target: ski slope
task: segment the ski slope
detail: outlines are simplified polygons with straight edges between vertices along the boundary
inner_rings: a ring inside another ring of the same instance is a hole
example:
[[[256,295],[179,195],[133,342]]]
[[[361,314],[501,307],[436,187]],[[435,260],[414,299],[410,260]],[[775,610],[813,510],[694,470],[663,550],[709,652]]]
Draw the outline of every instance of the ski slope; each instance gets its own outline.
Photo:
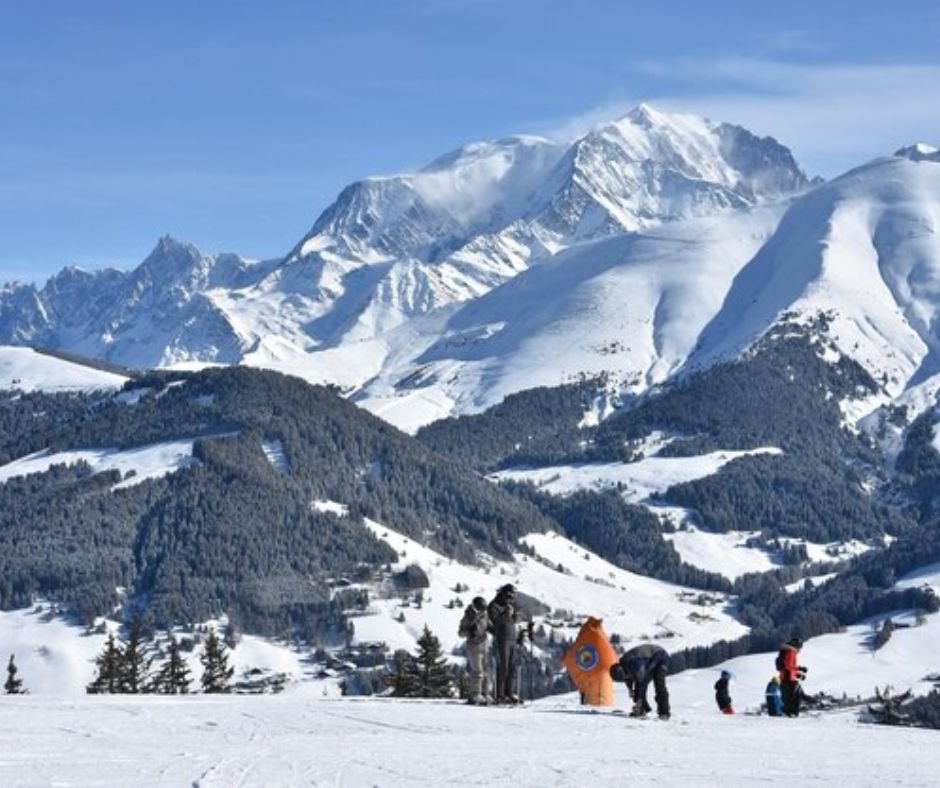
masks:
[[[542,699],[522,708],[472,708],[452,702],[337,697],[332,682],[296,681],[280,696],[89,696],[57,691],[59,675],[78,669],[100,650],[104,635],[79,636],[79,630],[55,619],[44,621],[40,611],[0,612],[0,641],[16,650],[21,677],[32,690],[40,680],[47,683],[31,695],[8,697],[0,704],[0,722],[6,738],[0,761],[0,785],[191,786],[371,786],[454,785],[521,786],[646,785],[739,787],[765,785],[935,786],[937,731],[863,725],[853,709],[781,720],[739,713],[759,706],[774,665],[774,653],[748,655],[705,670],[688,671],[668,678],[673,714],[671,721],[636,720],[604,710],[593,712],[579,705],[576,693]],[[915,626],[897,630],[882,650],[871,652],[870,637],[880,618],[806,642],[800,661],[810,667],[807,691],[869,697],[877,686],[926,693],[932,685],[923,678],[938,668],[940,616],[931,614],[920,627],[909,612],[899,611],[892,618]],[[298,655],[284,646],[245,637],[232,654],[240,669],[257,663],[301,671]],[[734,673],[730,689],[738,715],[725,718],[715,708],[712,685],[722,667]],[[927,583],[940,588],[940,565],[932,565],[900,579],[898,586]],[[617,687],[617,708],[629,708],[623,688]],[[781,741],[792,758],[781,758]]]
[[[540,701],[522,709],[476,708],[439,702],[324,698],[311,686],[277,696],[227,696],[153,697],[89,696],[73,699],[33,696],[8,697],[0,706],[0,723],[7,739],[0,762],[0,784],[14,786],[197,786],[203,788],[242,786],[467,786],[589,786],[641,785],[749,787],[755,785],[936,786],[936,731],[860,725],[852,712],[794,719],[719,715],[711,700],[714,670],[671,683],[675,713],[671,721],[638,720],[583,709],[574,694]],[[617,689],[620,708],[627,707],[622,689]],[[700,703],[689,705],[691,691]]]

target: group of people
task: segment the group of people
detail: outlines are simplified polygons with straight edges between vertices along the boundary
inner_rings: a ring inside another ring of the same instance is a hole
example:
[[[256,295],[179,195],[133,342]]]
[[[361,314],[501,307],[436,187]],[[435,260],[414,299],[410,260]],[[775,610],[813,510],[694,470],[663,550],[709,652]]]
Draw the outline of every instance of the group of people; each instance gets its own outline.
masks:
[[[482,596],[475,597],[465,611],[459,624],[458,633],[465,641],[468,676],[468,703],[472,705],[503,704],[518,704],[520,699],[514,690],[516,659],[516,649],[524,644],[527,637],[531,639],[531,623],[522,624],[516,602],[516,589],[511,583],[500,588],[489,604]],[[647,700],[648,686],[653,683],[657,712],[661,718],[668,719],[670,711],[666,679],[668,671],[668,653],[660,647],[652,644],[643,644],[625,652],[618,663],[610,668],[611,678],[626,683],[633,705],[633,716],[643,716],[652,710]],[[488,636],[492,636],[492,650],[495,660],[495,681],[492,687],[488,687],[486,668]]]
[[[465,639],[468,675],[468,703],[474,705],[520,703],[514,688],[517,647],[523,645],[526,637],[531,638],[531,621],[527,627],[521,625],[516,600],[516,589],[511,583],[501,587],[489,603],[481,596],[475,597],[465,611],[459,626],[459,635]],[[611,679],[625,683],[632,703],[631,716],[642,717],[653,711],[647,699],[649,685],[653,684],[657,715],[662,719],[669,719],[671,712],[666,679],[670,659],[665,649],[655,644],[645,643],[627,650],[609,670]],[[776,660],[776,670],[766,690],[766,705],[769,716],[798,716],[802,702],[808,697],[801,686],[808,669],[798,663],[798,656],[803,644],[801,638],[793,637],[781,647]],[[735,714],[730,692],[731,673],[724,669],[714,686],[716,703],[723,714]],[[488,688],[486,666],[489,635],[492,639],[496,681]]]
[[[765,690],[765,703],[768,715],[777,717],[782,716],[795,717],[799,715],[803,701],[812,699],[805,692],[802,685],[807,673],[807,668],[799,664],[798,657],[804,642],[798,637],[794,637],[780,647],[776,660],[776,671],[771,678]],[[734,714],[729,684],[732,677],[729,671],[723,670],[718,681],[714,685],[716,702],[720,711],[724,714]]]
[[[477,596],[467,608],[459,625],[459,635],[465,639],[468,671],[468,703],[475,705],[485,705],[490,703],[517,704],[519,699],[513,687],[517,646],[522,644],[529,631],[519,626],[519,615],[516,603],[516,588],[511,584],[506,584],[499,589],[496,595],[488,604],[483,597]],[[493,635],[493,651],[496,667],[495,683],[490,694],[487,686],[486,665],[488,635]]]

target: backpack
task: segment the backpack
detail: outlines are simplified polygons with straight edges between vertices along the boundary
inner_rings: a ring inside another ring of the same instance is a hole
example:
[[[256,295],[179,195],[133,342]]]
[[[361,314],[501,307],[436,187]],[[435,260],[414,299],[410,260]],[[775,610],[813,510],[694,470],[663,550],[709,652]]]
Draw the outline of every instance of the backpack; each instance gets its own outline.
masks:
[[[467,638],[472,637],[475,633],[475,629],[476,617],[472,615],[472,608],[467,610],[466,610],[460,622],[458,630],[458,634],[460,637]]]
[[[775,666],[777,671],[782,673],[785,669],[784,660],[784,655],[782,649],[778,654],[776,658]]]

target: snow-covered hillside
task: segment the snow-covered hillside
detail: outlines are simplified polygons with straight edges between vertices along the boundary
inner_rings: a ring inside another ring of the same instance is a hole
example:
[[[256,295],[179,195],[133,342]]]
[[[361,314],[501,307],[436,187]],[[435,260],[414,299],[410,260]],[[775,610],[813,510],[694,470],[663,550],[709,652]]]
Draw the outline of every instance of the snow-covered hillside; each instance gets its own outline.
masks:
[[[794,201],[773,236],[736,279],[721,309],[704,331],[690,366],[709,364],[717,357],[734,355],[785,312],[811,319],[822,313],[828,317],[827,334],[842,352],[863,365],[893,398],[939,373],[937,319],[940,308],[940,234],[940,165],[930,158],[912,154],[920,149],[915,146],[858,168]]]
[[[758,706],[773,665],[773,654],[761,654],[669,678],[673,715],[670,721],[640,720],[580,706],[576,694],[547,698],[523,708],[476,708],[436,701],[325,697],[316,682],[294,686],[280,696],[87,696],[72,698],[30,695],[9,698],[0,705],[0,724],[7,733],[0,778],[3,785],[145,785],[252,786],[273,785],[402,786],[432,782],[436,785],[557,786],[613,785],[625,782],[678,786],[827,785],[882,786],[886,783],[926,787],[936,783],[935,731],[864,725],[853,710],[781,719],[745,715],[721,716],[715,707],[712,687],[720,667],[732,669],[731,695],[739,711]],[[898,691],[918,682],[940,647],[936,625],[899,631],[876,658],[862,644],[864,633],[854,631],[808,641],[801,657],[810,667],[809,691],[870,695],[876,684],[891,683]],[[616,698],[619,709],[629,708],[622,686]],[[903,652],[889,651],[895,638]]]
[[[55,465],[73,465],[79,463],[87,463],[94,474],[109,470],[117,470],[123,478],[113,489],[131,486],[146,480],[163,476],[199,464],[193,456],[194,439],[171,441],[124,450],[113,448],[52,452],[45,450],[15,460],[0,467],[0,484],[12,478],[45,472]]]
[[[557,534],[531,534],[522,540],[536,555],[517,554],[514,562],[485,561],[482,568],[465,565],[447,558],[379,524],[367,520],[368,526],[378,537],[392,546],[399,554],[398,570],[415,563],[427,573],[431,586],[423,591],[420,607],[396,594],[383,598],[374,594],[367,614],[354,618],[355,638],[361,642],[385,641],[391,647],[412,650],[425,625],[430,627],[448,652],[461,643],[456,631],[464,608],[478,594],[489,600],[500,586],[512,582],[519,590],[549,606],[552,612],[535,619],[547,629],[556,628],[559,636],[570,636],[587,614],[602,617],[609,633],[618,633],[625,639],[664,639],[674,648],[709,644],[718,640],[738,638],[747,632],[730,614],[730,600],[722,594],[707,594],[708,602],[704,605],[699,591],[644,577],[616,567],[590,551]],[[467,590],[456,592],[458,586]]]
[[[720,307],[736,274],[756,254],[775,228],[784,207],[779,203],[758,209],[662,225],[656,228],[575,246],[524,272],[510,282],[463,306],[450,316],[432,315],[379,338],[387,348],[382,368],[357,396],[358,402],[379,415],[407,428],[452,414],[475,412],[500,402],[506,395],[534,386],[556,386],[584,375],[608,374],[619,388],[638,393],[669,378],[693,351],[702,331]]]
[[[0,389],[17,389],[25,391],[41,390],[46,391],[75,391],[119,388],[127,381],[126,377],[38,352],[29,348],[0,346]]]

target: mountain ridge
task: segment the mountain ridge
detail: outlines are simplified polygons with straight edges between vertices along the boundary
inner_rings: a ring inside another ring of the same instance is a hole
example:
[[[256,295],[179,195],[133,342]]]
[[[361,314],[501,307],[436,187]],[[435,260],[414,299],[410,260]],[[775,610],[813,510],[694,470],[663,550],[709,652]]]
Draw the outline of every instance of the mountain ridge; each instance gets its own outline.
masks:
[[[253,263],[233,255],[204,255],[194,247],[164,236],[139,267],[130,272],[61,272],[41,287],[6,288],[0,295],[0,342],[55,347],[134,367],[197,363],[252,363],[251,354],[264,347],[261,361],[284,362],[317,351],[371,340],[417,316],[482,296],[536,262],[571,245],[686,217],[728,212],[808,183],[789,152],[772,138],[758,138],[743,129],[684,115],[668,115],[644,106],[567,144],[525,135],[468,145],[440,156],[415,173],[366,179],[347,186],[284,258]]]

